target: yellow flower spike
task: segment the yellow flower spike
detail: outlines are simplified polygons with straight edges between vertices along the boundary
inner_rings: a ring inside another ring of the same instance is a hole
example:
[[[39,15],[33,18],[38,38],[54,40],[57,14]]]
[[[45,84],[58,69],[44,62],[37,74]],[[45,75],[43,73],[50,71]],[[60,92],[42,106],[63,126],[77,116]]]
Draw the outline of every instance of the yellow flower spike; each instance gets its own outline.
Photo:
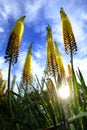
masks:
[[[73,92],[72,94],[73,90],[73,86],[72,77],[72,69],[70,65],[68,64],[67,68],[68,66],[68,77],[66,79],[70,89],[70,95],[73,96]]]
[[[52,76],[54,75],[55,76],[57,72],[57,67],[55,53],[55,49],[54,42],[52,36],[52,30],[50,25],[49,24],[46,28],[47,34],[46,49],[47,47],[47,66],[48,74]]]
[[[49,77],[47,84],[49,91],[51,94],[54,93],[55,89],[53,82]]]
[[[0,85],[2,82],[2,77],[1,68],[0,71]]]
[[[20,44],[24,30],[24,22],[25,16],[24,16],[20,18],[19,18],[15,24],[10,35],[7,47],[6,51],[6,55],[5,56],[6,62],[9,61],[10,63],[10,61],[14,64],[17,62],[19,49],[20,45]]]
[[[62,9],[61,7],[60,12],[62,23],[63,36],[65,48],[65,50],[67,54],[71,54],[71,52],[72,51],[72,53],[75,53],[77,51],[77,47],[75,39],[72,28],[70,21],[63,8]],[[72,50],[71,50],[71,49],[72,49]]]
[[[59,75],[61,79],[65,79],[65,71],[63,63],[61,54],[60,53],[59,49],[56,43],[55,44],[55,48],[56,58],[58,70]]]
[[[68,66],[68,74],[67,81],[69,84],[70,87],[70,83],[72,87],[72,69],[70,65],[68,64],[67,68]]]
[[[4,81],[4,83],[1,91],[0,94],[4,94],[6,87],[7,81]]]
[[[70,65],[68,63],[68,72],[70,79],[72,76],[72,69]]]
[[[32,42],[29,47],[28,51],[25,62],[23,70],[22,77],[23,84],[27,85],[32,83],[33,81],[32,68]]]

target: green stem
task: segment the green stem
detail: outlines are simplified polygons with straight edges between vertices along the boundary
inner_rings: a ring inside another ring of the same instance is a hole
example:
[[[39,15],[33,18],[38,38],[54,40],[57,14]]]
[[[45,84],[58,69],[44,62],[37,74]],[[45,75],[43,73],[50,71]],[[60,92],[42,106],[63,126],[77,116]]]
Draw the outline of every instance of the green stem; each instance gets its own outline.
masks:
[[[10,80],[11,68],[12,62],[12,58],[11,58],[9,63],[8,76],[8,101],[10,114],[13,118],[14,117],[12,109],[11,99],[10,88]]]
[[[71,51],[71,66],[73,70],[73,57],[72,48],[70,49]],[[71,46],[70,45],[70,47],[71,47]]]
[[[75,82],[74,81],[75,79],[74,67],[73,67],[73,51],[72,51],[72,47],[70,43],[70,57],[71,57],[71,68],[72,68],[72,84],[73,84],[74,96],[75,97],[75,103],[78,104],[78,95],[76,90],[76,87],[78,87],[78,86],[75,86]],[[76,85],[78,84],[76,83]],[[76,81],[77,82],[77,81]]]
[[[70,59],[72,71],[72,82],[74,93],[74,97],[76,97],[74,85],[74,79],[73,75],[74,77],[73,69],[74,71],[73,64],[73,54],[71,44],[70,45],[70,58],[72,59]]]
[[[10,100],[10,77],[11,69],[12,57],[9,63],[8,76],[8,100]]]

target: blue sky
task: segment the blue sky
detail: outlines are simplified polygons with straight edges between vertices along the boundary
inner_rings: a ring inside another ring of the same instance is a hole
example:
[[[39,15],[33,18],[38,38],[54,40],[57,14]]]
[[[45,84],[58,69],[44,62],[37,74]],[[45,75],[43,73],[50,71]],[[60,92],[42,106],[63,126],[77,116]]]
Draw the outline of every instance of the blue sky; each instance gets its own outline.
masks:
[[[63,60],[65,67],[66,68],[67,68],[67,64],[69,64],[69,56],[66,55],[64,49],[62,34],[61,22],[60,13],[60,8],[63,7],[69,18],[71,22],[77,43],[78,49],[77,53],[74,57],[74,62],[75,70],[76,70],[78,66],[81,70],[84,76],[86,83],[87,83],[87,34],[87,0],[0,0],[0,69],[2,69],[3,78],[7,80],[8,64],[4,62],[4,57],[6,48],[8,43],[8,39],[11,31],[17,19],[24,15],[26,15],[24,32],[21,43],[19,56],[17,64],[15,64],[12,70],[12,78],[15,73],[17,77],[17,82],[20,81],[22,71],[27,51],[28,47],[32,41],[33,43],[33,71],[35,75],[36,73],[39,77],[42,75],[46,61],[46,27],[49,23],[52,27],[54,40],[57,42],[60,50],[61,55],[63,56]]]

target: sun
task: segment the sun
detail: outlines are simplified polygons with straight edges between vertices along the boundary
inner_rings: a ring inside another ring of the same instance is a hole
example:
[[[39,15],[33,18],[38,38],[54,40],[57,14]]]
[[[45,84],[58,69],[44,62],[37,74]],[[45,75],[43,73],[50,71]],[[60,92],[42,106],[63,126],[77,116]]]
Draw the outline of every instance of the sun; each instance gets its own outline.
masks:
[[[67,86],[62,86],[59,90],[58,92],[59,96],[63,99],[67,99],[70,95],[69,87],[66,85]]]

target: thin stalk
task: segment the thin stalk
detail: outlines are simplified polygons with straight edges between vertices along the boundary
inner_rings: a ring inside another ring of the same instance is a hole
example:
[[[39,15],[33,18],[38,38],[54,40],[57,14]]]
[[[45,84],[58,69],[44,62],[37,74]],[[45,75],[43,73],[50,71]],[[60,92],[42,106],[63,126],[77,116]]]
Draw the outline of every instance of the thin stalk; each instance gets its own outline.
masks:
[[[8,76],[8,101],[10,114],[12,118],[14,118],[14,114],[12,109],[11,98],[10,87],[10,83],[11,71],[12,60],[12,56],[9,63]],[[16,123],[17,129],[18,130],[20,130],[18,123],[17,125]]]
[[[9,63],[8,76],[8,101],[10,113],[11,116],[14,117],[12,109],[11,99],[10,86],[10,80],[11,70],[12,60],[12,56]]]
[[[41,86],[38,78],[37,75],[35,75],[39,86],[40,86],[41,91],[42,89],[42,87]]]
[[[8,76],[8,99],[10,102],[10,76],[11,70],[12,58],[11,58],[9,63]]]
[[[24,85],[23,83],[24,87],[24,98],[27,94],[28,96],[28,83],[27,81]]]
[[[70,61],[72,70],[72,81],[73,87],[74,87],[74,83],[73,70],[73,54],[71,44],[70,45],[70,59],[71,57]],[[75,95],[75,89],[74,91],[74,97]],[[73,88],[73,89],[74,89],[74,88]]]
[[[75,76],[73,64],[73,53],[71,43],[70,45],[70,54],[71,62],[72,74],[72,83],[74,91],[75,103],[79,105],[78,99],[78,95],[77,95],[75,86],[74,82],[75,78],[74,80]]]
[[[71,66],[73,70],[73,54],[71,44],[70,45],[70,52],[71,62]]]

